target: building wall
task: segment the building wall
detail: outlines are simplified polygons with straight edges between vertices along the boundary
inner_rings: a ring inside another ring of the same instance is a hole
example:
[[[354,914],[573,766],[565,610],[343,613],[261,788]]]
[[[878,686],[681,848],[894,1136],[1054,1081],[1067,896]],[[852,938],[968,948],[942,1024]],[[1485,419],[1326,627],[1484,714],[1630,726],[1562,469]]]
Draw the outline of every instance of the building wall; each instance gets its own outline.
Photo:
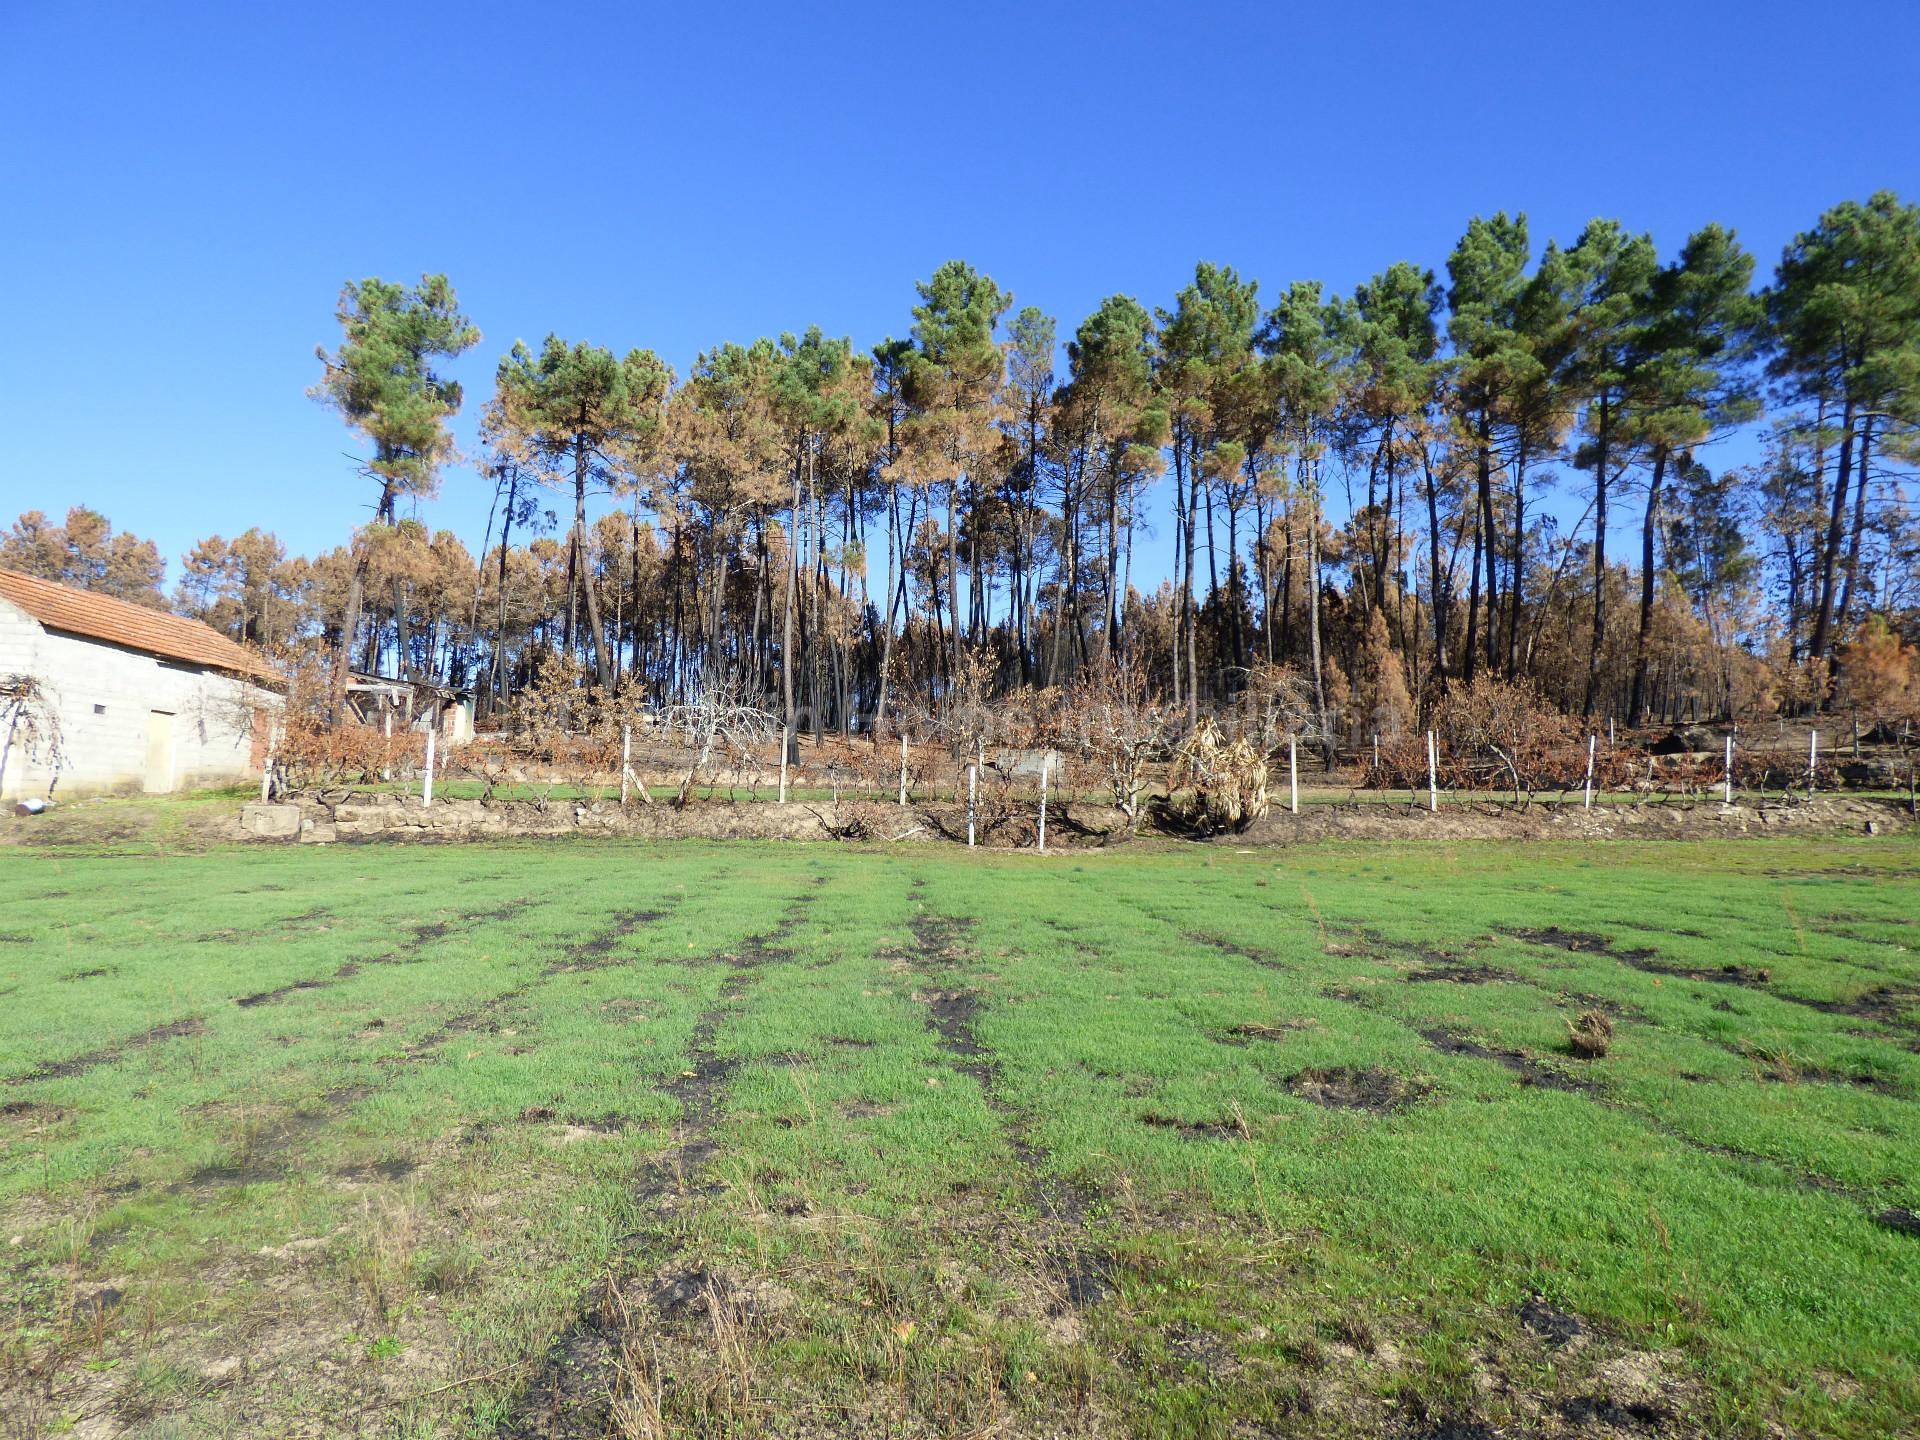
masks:
[[[237,783],[258,775],[269,721],[282,702],[272,691],[226,675],[124,649],[102,642],[48,631],[18,608],[0,599],[0,674],[25,673],[35,677],[57,713],[63,752],[54,793],[59,797],[143,788],[146,776],[150,711],[166,711],[173,715],[170,789]],[[45,795],[56,774],[43,744],[39,756],[26,755],[18,743],[4,754],[0,800]]]

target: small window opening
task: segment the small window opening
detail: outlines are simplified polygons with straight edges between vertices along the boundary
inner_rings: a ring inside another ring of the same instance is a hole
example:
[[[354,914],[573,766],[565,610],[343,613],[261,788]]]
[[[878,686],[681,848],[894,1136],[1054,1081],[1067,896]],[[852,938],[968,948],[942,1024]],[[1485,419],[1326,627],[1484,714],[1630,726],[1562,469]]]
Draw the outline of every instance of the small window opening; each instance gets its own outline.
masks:
[[[103,715],[107,712],[105,705],[101,703],[97,703],[92,706],[94,715]]]

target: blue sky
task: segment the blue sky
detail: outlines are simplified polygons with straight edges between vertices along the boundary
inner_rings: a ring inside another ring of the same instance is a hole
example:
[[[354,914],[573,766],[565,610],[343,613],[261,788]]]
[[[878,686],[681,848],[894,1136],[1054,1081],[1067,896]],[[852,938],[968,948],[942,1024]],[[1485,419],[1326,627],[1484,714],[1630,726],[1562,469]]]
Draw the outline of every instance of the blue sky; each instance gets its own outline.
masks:
[[[370,503],[339,420],[306,397],[342,281],[446,271],[486,339],[453,369],[469,390],[464,439],[502,351],[548,333],[657,350],[683,373],[701,347],[817,323],[864,346],[908,328],[913,281],[959,255],[1071,328],[1109,292],[1166,304],[1201,257],[1234,264],[1270,296],[1298,277],[1345,289],[1400,257],[1438,268],[1471,214],[1525,209],[1540,240],[1614,214],[1672,250],[1709,219],[1731,224],[1769,272],[1783,245],[1829,204],[1886,186],[1920,198],[1920,134],[1910,68],[1920,48],[1920,4],[1717,3],[978,6],[85,5],[0,1],[0,255],[9,301],[0,315],[0,519],[87,502],[177,557],[197,536],[261,525],[307,553],[339,542]],[[423,518],[479,547],[488,494],[472,470],[454,469]]]

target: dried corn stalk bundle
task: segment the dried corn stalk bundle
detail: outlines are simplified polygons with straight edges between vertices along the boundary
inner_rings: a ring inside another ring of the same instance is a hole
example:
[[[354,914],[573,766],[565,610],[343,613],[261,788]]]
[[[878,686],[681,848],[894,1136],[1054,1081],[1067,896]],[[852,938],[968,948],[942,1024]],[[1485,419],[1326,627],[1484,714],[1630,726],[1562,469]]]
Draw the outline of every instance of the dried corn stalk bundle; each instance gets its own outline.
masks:
[[[1177,749],[1169,777],[1168,811],[1175,821],[1195,830],[1209,833],[1243,828],[1268,812],[1267,771],[1264,758],[1244,737],[1229,742],[1213,720],[1205,720]]]

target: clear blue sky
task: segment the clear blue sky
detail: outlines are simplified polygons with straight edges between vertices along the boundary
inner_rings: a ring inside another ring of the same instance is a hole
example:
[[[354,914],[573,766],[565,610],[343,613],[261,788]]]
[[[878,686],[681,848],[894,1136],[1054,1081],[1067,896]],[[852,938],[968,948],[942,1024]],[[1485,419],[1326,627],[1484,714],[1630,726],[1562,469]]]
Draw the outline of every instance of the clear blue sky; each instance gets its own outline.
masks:
[[[701,347],[817,323],[864,346],[908,327],[913,282],[957,255],[1060,318],[1062,338],[1108,292],[1165,304],[1201,257],[1235,264],[1271,295],[1297,277],[1344,289],[1400,257],[1438,268],[1471,214],[1523,208],[1543,240],[1605,213],[1652,232],[1666,254],[1706,220],[1731,223],[1769,271],[1783,244],[1828,204],[1887,186],[1920,198],[1920,130],[1912,67],[1920,48],[1920,4],[1592,3],[894,6],[0,3],[0,518],[87,502],[177,557],[197,536],[261,525],[307,553],[339,542],[369,503],[338,419],[305,397],[343,280],[446,271],[486,338],[455,370],[469,390],[463,440],[503,350],[551,331],[616,347],[652,346],[683,372]],[[424,518],[479,546],[487,494],[472,470],[454,469]]]

